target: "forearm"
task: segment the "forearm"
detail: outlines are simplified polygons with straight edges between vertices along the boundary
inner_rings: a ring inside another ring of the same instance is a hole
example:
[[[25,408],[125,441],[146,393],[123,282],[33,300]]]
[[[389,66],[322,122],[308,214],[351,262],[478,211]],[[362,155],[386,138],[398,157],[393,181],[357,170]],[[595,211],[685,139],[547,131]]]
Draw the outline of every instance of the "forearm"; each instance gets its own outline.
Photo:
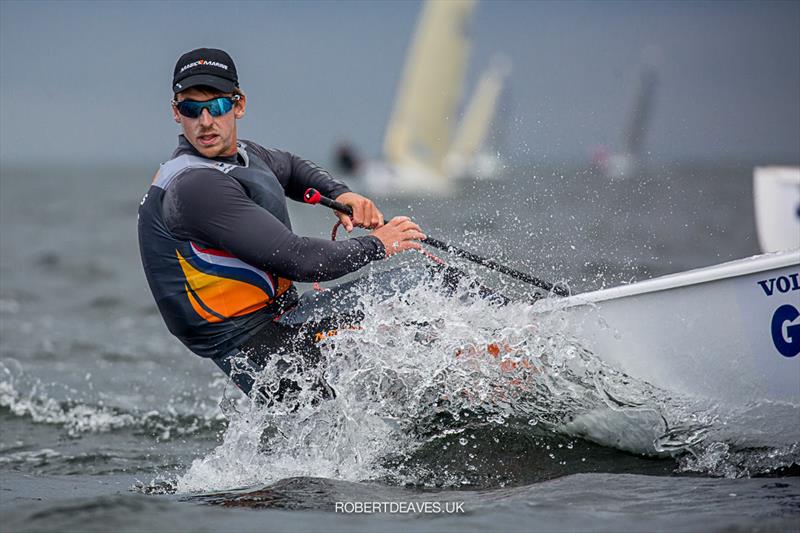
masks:
[[[306,237],[300,237],[290,233],[278,242],[272,239],[257,246],[243,245],[240,253],[245,256],[242,260],[285,278],[301,282],[315,282],[336,279],[361,268],[370,262],[384,257],[383,244],[375,237],[365,236],[338,242]],[[234,247],[238,249],[240,244],[234,242]]]
[[[303,201],[303,195],[308,188],[312,188],[316,189],[325,196],[335,198],[344,193],[350,191],[349,187],[343,183],[335,179],[326,171],[312,162],[301,158],[292,154],[288,154],[290,157],[290,173],[285,190],[288,197],[296,201]]]

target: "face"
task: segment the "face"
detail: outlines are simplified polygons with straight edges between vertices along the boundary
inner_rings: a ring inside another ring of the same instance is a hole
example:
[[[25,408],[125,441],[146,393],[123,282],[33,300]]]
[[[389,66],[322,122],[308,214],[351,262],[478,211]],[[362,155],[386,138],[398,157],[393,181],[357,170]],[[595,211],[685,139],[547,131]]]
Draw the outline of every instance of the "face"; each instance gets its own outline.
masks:
[[[235,155],[237,148],[237,140],[236,121],[245,115],[246,98],[243,94],[239,101],[235,102],[232,110],[224,115],[216,117],[212,117],[207,109],[203,110],[200,116],[196,118],[185,117],[179,113],[175,105],[172,105],[173,118],[177,123],[181,124],[184,135],[188,140],[203,157],[210,158]],[[174,97],[178,101],[190,100],[197,101],[207,101],[220,96],[231,96],[209,88],[193,87],[179,93]]]

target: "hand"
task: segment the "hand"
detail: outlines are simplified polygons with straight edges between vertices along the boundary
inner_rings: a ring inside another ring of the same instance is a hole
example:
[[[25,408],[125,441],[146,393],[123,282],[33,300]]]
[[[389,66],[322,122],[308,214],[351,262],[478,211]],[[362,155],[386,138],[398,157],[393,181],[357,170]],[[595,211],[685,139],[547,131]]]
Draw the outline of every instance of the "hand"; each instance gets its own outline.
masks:
[[[411,249],[421,249],[422,247],[419,241],[426,238],[417,224],[411,221],[410,217],[402,216],[398,216],[389,221],[388,223],[373,231],[372,234],[380,239],[384,247],[386,256],[389,257],[399,252]]]
[[[347,215],[342,213],[336,212],[337,216],[347,232],[351,232],[354,226],[372,229],[381,227],[384,223],[384,219],[382,214],[371,200],[353,192],[346,192],[335,198],[335,200],[350,207],[353,211],[352,219]]]

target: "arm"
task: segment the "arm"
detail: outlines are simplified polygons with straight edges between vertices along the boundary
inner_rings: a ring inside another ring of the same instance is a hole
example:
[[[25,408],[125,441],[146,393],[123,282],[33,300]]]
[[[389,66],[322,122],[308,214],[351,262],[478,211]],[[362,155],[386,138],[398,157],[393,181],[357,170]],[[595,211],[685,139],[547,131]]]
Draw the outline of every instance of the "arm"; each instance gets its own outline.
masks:
[[[303,195],[308,188],[314,188],[320,191],[323,195],[335,198],[351,190],[345,184],[335,179],[326,171],[314,163],[299,157],[289,152],[273,149],[267,149],[251,141],[247,141],[248,146],[258,154],[274,172],[288,197],[299,202],[303,202]]]
[[[248,145],[266,161],[282,185],[287,196],[296,201],[302,202],[305,191],[309,188],[315,188],[322,194],[350,206],[353,210],[353,218],[339,212],[335,214],[349,233],[355,226],[373,229],[382,226],[384,222],[383,216],[372,201],[351,191],[345,184],[335,179],[326,171],[314,163],[299,157],[291,153],[274,149],[268,150],[251,141],[247,141]]]
[[[299,236],[293,233],[274,216],[251,200],[237,181],[214,169],[192,169],[177,178],[166,192],[163,204],[165,219],[170,230],[176,237],[194,241],[226,251],[251,265],[295,281],[323,281],[335,279],[360,268],[370,262],[385,257],[384,247],[380,239],[372,236],[365,236],[337,242]]]

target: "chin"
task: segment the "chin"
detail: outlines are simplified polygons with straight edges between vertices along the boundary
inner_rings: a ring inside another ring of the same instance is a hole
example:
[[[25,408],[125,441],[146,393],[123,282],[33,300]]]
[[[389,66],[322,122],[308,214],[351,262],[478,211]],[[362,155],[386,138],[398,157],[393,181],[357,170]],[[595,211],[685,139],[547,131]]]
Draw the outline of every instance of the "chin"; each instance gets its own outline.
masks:
[[[198,144],[194,145],[195,149],[202,155],[207,158],[212,158],[219,157],[222,152],[224,151],[221,146],[217,145],[205,147]]]

